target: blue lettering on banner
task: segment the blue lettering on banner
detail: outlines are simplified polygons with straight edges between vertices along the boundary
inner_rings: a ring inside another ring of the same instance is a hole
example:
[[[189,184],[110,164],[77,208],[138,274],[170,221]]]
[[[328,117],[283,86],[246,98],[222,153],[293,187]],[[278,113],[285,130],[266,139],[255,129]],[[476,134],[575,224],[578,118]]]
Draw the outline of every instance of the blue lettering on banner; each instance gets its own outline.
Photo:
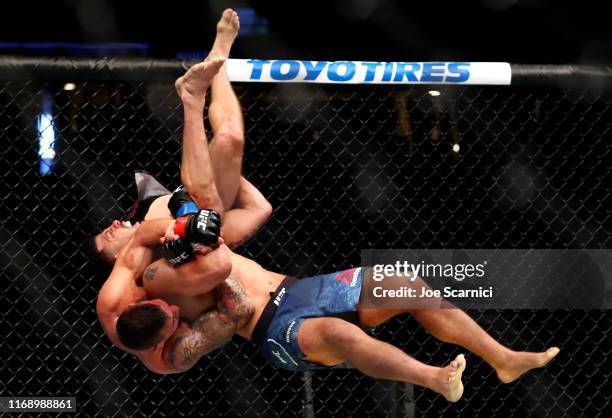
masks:
[[[445,72],[445,64],[440,62],[435,63],[423,63],[423,69],[421,78],[420,82],[441,82],[445,79],[443,76]]]
[[[376,73],[376,69],[383,64],[379,62],[362,62],[362,65],[366,67],[366,74],[364,80],[365,82],[369,82],[373,81]]]
[[[306,70],[306,76],[303,80],[316,80],[316,79],[326,66],[328,63],[324,61],[319,61],[315,64],[311,61],[303,61],[302,63]]]
[[[266,64],[270,62],[271,61],[265,60],[252,59],[247,61],[248,64],[252,64],[253,66],[252,73],[251,71],[250,79],[254,80],[258,80],[261,79],[261,75],[264,64]]]
[[[272,62],[271,71],[271,77],[276,80],[290,80],[296,78],[299,72],[300,66],[299,61],[287,60],[281,60]],[[287,73],[282,74],[282,69],[283,65],[288,65],[289,69]]]
[[[464,62],[447,63],[443,62],[428,62],[424,63],[410,62],[363,62],[345,61],[331,62],[323,61],[265,60],[252,59],[245,61],[252,66],[249,78],[253,80],[262,80],[264,69],[269,66],[271,79],[281,81],[294,80],[299,78],[301,68],[305,69],[304,81],[314,81],[321,78],[323,73],[327,68],[327,78],[333,82],[347,82],[353,80],[357,72],[357,63],[364,67],[360,73],[364,80],[356,80],[360,82],[373,82],[377,81],[388,82],[436,82],[459,83],[467,81],[470,77],[471,62]],[[382,66],[382,75],[378,70]]]
[[[408,81],[417,82],[415,81],[419,81],[414,73],[420,69],[421,65],[417,63],[398,63],[394,78],[394,81],[398,82],[403,80],[404,75],[407,77]],[[407,69],[408,66],[411,69]]]
[[[382,81],[390,81],[391,79],[392,74],[394,66],[394,63],[385,63],[384,72],[382,77]]]
[[[352,79],[355,73],[355,63],[348,61],[342,61],[338,62],[335,62],[328,67],[328,78],[332,81],[347,81]],[[338,69],[340,66],[344,66],[345,70],[343,75],[338,74]]]
[[[464,82],[468,80],[470,75],[469,66],[470,68],[470,63],[464,62],[459,62],[457,63],[452,63],[448,64],[448,71],[452,74],[457,74],[457,76],[447,76],[446,79],[447,82]],[[468,68],[461,68],[466,67]]]

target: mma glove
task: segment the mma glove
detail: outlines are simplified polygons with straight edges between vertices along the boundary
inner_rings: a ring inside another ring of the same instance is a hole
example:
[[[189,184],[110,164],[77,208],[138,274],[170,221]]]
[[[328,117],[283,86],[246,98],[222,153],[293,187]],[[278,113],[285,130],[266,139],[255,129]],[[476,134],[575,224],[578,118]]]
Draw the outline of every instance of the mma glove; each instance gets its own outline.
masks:
[[[197,206],[189,194],[182,185],[175,189],[168,203],[168,207],[174,218],[176,218],[193,213],[196,213],[198,210]]]
[[[186,240],[180,237],[175,240],[168,240],[163,243],[161,247],[161,255],[171,263],[175,267],[193,259],[195,252],[191,244]]]
[[[206,246],[215,246],[218,242],[220,234],[220,227],[221,223],[219,213],[211,209],[202,209],[195,213],[183,216],[177,218],[174,227],[174,233],[185,239],[192,244],[200,244]]]
[[[172,265],[177,266],[193,258],[195,250],[198,246],[216,246],[219,240],[220,232],[220,220],[219,215],[216,211],[208,209],[204,209],[194,213],[177,218],[174,227],[174,233],[180,236],[175,240],[167,240],[162,246],[162,254]]]

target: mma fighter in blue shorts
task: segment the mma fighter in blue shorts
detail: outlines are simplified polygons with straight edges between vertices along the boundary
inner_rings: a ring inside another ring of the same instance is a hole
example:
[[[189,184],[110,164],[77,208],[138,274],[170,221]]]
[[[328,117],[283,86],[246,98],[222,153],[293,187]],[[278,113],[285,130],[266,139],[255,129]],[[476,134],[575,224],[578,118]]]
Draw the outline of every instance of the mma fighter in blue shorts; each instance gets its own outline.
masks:
[[[463,395],[462,374],[467,364],[461,354],[444,367],[430,366],[416,360],[394,346],[371,337],[362,329],[374,327],[399,314],[409,313],[433,335],[443,341],[459,345],[481,357],[495,369],[500,380],[507,384],[531,369],[546,366],[560,351],[555,347],[539,353],[513,351],[497,342],[460,309],[439,309],[443,300],[429,300],[430,306],[419,309],[365,308],[363,302],[370,285],[366,268],[357,268],[299,280],[267,270],[257,263],[231,251],[219,235],[223,206],[213,194],[199,193],[183,178],[189,194],[179,193],[167,200],[178,203],[170,206],[176,219],[153,219],[144,221],[126,237],[127,244],[118,251],[112,272],[99,294],[97,304],[98,316],[107,335],[120,348],[135,355],[149,369],[158,373],[179,373],[193,367],[204,355],[219,347],[236,334],[252,341],[269,361],[281,368],[300,371],[349,363],[365,374],[377,378],[408,382],[432,389],[453,403]],[[192,68],[177,85],[180,95],[202,73],[201,80],[209,80],[223,64],[222,60],[212,58]],[[183,149],[183,166],[187,165],[185,159],[193,157],[192,163],[207,159],[196,153],[187,155]],[[154,260],[154,253],[161,242],[165,258]],[[386,280],[376,285],[392,286],[393,280]],[[427,286],[421,279],[416,279],[415,286]],[[197,127],[198,136],[204,128]]]
[[[502,383],[510,383],[531,369],[546,366],[558,353],[556,346],[539,353],[514,351],[498,343],[464,312],[458,309],[440,309],[445,300],[429,299],[420,309],[365,308],[363,303],[373,286],[365,267],[297,280],[265,269],[256,262],[234,253],[223,244],[218,247],[224,249],[216,263],[210,263],[198,253],[186,260],[178,254],[191,245],[217,245],[218,215],[207,209],[178,218],[144,222],[136,231],[132,240],[120,253],[107,283],[132,283],[144,276],[143,286],[149,299],[129,306],[105,325],[106,334],[114,337],[120,347],[137,356],[146,367],[157,373],[177,373],[190,369],[203,356],[227,342],[235,333],[253,342],[265,358],[280,368],[295,371],[334,366],[347,362],[365,374],[377,378],[408,382],[432,389],[454,403],[464,393],[461,377],[466,365],[464,356],[460,355],[444,367],[429,366],[413,358],[394,346],[371,337],[362,329],[375,327],[398,314],[409,313],[434,336],[443,341],[459,345],[478,355],[493,367]],[[388,289],[407,282],[388,277],[375,285]],[[154,246],[162,240],[165,257],[151,263]],[[212,309],[206,296],[212,289],[217,292],[217,304]],[[414,283],[415,291],[427,285],[418,277]],[[102,288],[99,301],[107,296]]]

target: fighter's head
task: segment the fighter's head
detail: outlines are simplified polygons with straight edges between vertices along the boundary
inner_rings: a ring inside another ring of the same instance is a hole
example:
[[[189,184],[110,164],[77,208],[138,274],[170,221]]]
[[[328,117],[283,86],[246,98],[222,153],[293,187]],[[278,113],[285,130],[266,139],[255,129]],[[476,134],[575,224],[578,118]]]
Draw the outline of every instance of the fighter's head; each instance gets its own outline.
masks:
[[[129,349],[140,351],[146,351],[167,340],[177,329],[179,322],[180,312],[178,306],[171,305],[160,299],[144,301],[129,305],[127,309],[120,315],[116,325],[117,335],[122,344]]]
[[[124,246],[135,231],[138,224],[133,225],[128,221],[122,221],[114,220],[111,225],[95,236],[92,240],[91,250],[98,258],[105,261],[111,265],[114,264],[114,260],[120,249]]]

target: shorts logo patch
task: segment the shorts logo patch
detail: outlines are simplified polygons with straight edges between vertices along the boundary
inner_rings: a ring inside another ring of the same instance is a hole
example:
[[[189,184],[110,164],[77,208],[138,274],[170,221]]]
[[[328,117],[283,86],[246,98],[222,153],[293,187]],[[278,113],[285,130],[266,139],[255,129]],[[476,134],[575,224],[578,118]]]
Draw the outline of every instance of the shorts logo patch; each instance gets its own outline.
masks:
[[[271,351],[273,355],[274,355],[284,364],[288,363],[287,362],[286,360],[282,358],[281,354],[277,351]]]
[[[344,283],[348,285],[351,285],[351,280],[353,279],[353,275],[355,271],[359,272],[360,268],[354,268],[339,273],[336,277],[336,280],[340,282]]]
[[[287,344],[288,343],[290,343],[291,339],[291,332],[296,322],[295,320],[291,322],[288,327],[285,336]]]
[[[284,286],[278,293],[273,302],[276,306],[279,306],[280,302],[285,294],[286,291]]]
[[[286,350],[283,346],[273,339],[268,338],[267,341],[268,342],[276,344],[280,350],[276,351],[270,350],[271,353],[280,360],[283,364],[287,364],[287,360],[282,356],[284,355],[288,357],[288,361],[289,359],[293,364],[297,366],[298,364],[291,356]],[[282,355],[281,352],[282,351],[283,354]]]
[[[350,283],[350,287],[355,287],[359,278],[361,268],[355,268],[352,275],[352,279]]]

